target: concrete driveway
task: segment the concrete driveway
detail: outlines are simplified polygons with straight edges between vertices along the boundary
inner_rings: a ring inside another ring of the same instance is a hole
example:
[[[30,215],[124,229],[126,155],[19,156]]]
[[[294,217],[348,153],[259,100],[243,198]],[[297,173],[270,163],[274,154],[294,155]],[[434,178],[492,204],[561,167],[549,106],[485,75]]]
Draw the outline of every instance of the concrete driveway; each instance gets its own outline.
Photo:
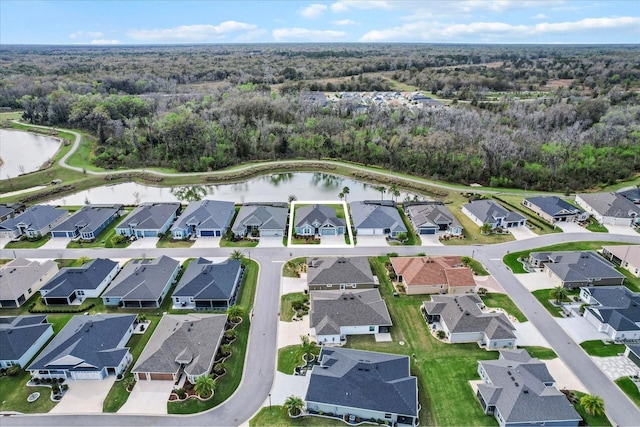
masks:
[[[170,394],[174,387],[174,381],[138,381],[134,387],[127,401],[118,412],[130,414],[167,414],[167,403]]]
[[[351,246],[346,243],[344,235],[330,236],[321,236],[320,244],[315,246],[333,248],[347,248]]]
[[[115,376],[109,376],[103,380],[66,380],[64,384],[68,384],[69,388],[62,399],[49,413],[64,414],[95,413],[102,413],[104,400],[115,381]]]
[[[502,286],[490,275],[485,276],[474,276],[474,280],[476,284],[476,292],[480,287],[487,288],[488,292],[501,293],[506,293]]]
[[[635,375],[639,373],[640,369],[628,358],[624,356],[600,357],[596,357],[592,356],[592,358],[595,363],[612,381],[622,377]]]
[[[623,226],[605,225],[605,226],[609,231],[609,233],[613,233],[617,234],[633,236],[638,237],[640,240],[640,233],[636,232],[634,228],[633,227]]]
[[[357,246],[366,247],[390,247],[386,239],[386,236],[382,235],[376,236],[357,236]]]
[[[531,292],[536,290],[545,289],[551,289],[556,286],[555,284],[547,274],[540,272],[534,273],[528,273],[516,274],[514,275],[518,280],[525,288]]]
[[[527,321],[528,322],[514,322],[513,324],[515,328],[516,341],[516,345],[520,347],[525,346],[538,346],[550,348],[552,347],[550,345],[544,337],[538,330],[531,322]]]
[[[538,235],[525,226],[520,226],[522,227],[516,227],[510,228],[508,229],[517,241],[518,240],[523,240],[538,237]]]
[[[62,238],[58,237],[60,238],[50,238],[49,241],[44,244],[44,245],[39,248],[41,249],[66,249],[67,245],[71,242],[71,239],[66,238]]]
[[[139,238],[131,243],[128,248],[134,248],[138,249],[143,248],[156,248],[156,246],[159,240],[159,238],[155,237],[146,237],[142,238]]]
[[[583,384],[567,366],[562,360],[558,358],[543,361],[547,367],[551,376],[555,379],[556,387],[560,389],[564,389],[575,390],[587,393],[589,392]]]
[[[420,235],[421,243],[422,241],[421,246],[444,246],[440,241],[438,235]]]
[[[194,243],[191,248],[218,248],[220,247],[220,243],[221,237],[199,237],[197,238],[196,238]]]
[[[293,322],[280,321],[278,329],[278,348],[281,348],[293,345],[297,345],[301,344],[301,335],[309,335],[309,316],[305,315],[301,321],[291,321]]]
[[[275,378],[274,385],[270,393],[271,399],[267,398],[262,405],[262,407],[268,407],[270,403],[273,405],[284,405],[284,403],[288,397],[293,395],[303,397],[305,396],[308,388],[311,376],[309,374],[303,376],[287,375],[277,371]]]
[[[260,237],[257,247],[263,248],[264,247],[270,248],[277,247],[284,247],[283,240],[282,236],[267,236],[263,237]]]
[[[578,316],[567,318],[553,318],[571,338],[578,344],[585,341],[592,340],[611,340],[605,333],[600,332],[587,321],[584,317]]]
[[[590,233],[592,232],[586,229],[586,228],[579,225],[578,223],[574,222],[564,222],[556,224],[563,230],[564,233]]]
[[[303,273],[300,278],[282,277],[281,284],[281,295],[285,295],[291,293],[296,293],[303,292],[307,288],[306,281],[306,273]]]

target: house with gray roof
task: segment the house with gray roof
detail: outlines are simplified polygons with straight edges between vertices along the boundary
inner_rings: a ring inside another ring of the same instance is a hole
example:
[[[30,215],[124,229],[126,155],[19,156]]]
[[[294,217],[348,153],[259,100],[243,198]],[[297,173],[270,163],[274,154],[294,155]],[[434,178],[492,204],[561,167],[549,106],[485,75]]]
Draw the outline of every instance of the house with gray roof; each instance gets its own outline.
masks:
[[[586,220],[588,216],[584,211],[572,205],[560,197],[554,196],[537,196],[533,197],[524,198],[523,205],[532,211],[537,215],[546,221],[552,224],[559,222],[573,222]]]
[[[603,246],[602,251],[602,256],[617,266],[625,269],[635,276],[640,278],[640,245],[616,245],[614,246]]]
[[[362,289],[358,290],[310,291],[310,312],[309,316],[311,335],[315,336],[318,344],[343,344],[346,340],[347,335],[374,335],[380,333],[387,333],[392,325],[391,319],[385,303],[377,289]]]
[[[194,385],[198,377],[208,374],[212,371],[217,352],[222,340],[227,322],[227,314],[197,314],[179,315],[165,314],[160,321],[140,356],[132,369],[137,381],[167,380],[177,382],[183,372],[190,383]]]
[[[235,235],[239,237],[252,236],[285,236],[289,208],[287,203],[274,203],[246,203],[242,205],[233,223],[232,230]]]
[[[28,363],[53,335],[53,329],[52,324],[48,323],[46,315],[25,315],[27,316],[0,317],[0,368],[7,368],[11,366],[18,365],[24,368]]]
[[[578,426],[582,419],[564,394],[555,387],[555,381],[545,364],[536,358],[531,358],[526,350],[506,351],[501,350],[499,360],[487,360],[478,362],[478,372],[483,382],[477,386],[476,395],[485,414],[494,416],[501,427],[510,426],[531,426],[535,425],[554,426]]]
[[[475,200],[462,206],[462,212],[472,220],[477,226],[482,227],[484,223],[491,225],[491,229],[502,228],[508,228],[526,226],[526,218],[519,213],[508,210],[493,200]]]
[[[593,251],[559,251],[557,252],[531,252],[528,259],[529,266],[541,268],[554,282],[554,286],[562,286],[572,289],[585,286],[623,285],[625,276],[616,270],[612,264]]]
[[[0,203],[0,223],[10,218],[14,217],[25,210],[26,206],[22,203]]]
[[[634,364],[640,368],[640,344],[627,344],[625,350],[625,356],[631,360]]]
[[[93,240],[125,211],[122,204],[109,205],[101,205],[95,204],[93,205],[86,205],[51,230],[51,235],[55,238],[59,237],[72,239]]]
[[[164,255],[155,259],[135,259],[125,265],[103,294],[102,299],[105,306],[117,306],[127,308],[159,308],[161,305],[180,270],[180,262]]]
[[[101,380],[110,375],[116,376],[125,372],[132,360],[132,356],[126,345],[133,332],[136,314],[99,314],[95,315],[74,315],[63,328],[27,368],[33,378],[61,378],[79,380]]]
[[[401,217],[395,202],[391,200],[367,200],[363,201],[355,201],[350,203],[350,212],[353,225],[357,235],[383,235],[395,238],[401,233],[405,233],[408,231]]]
[[[0,237],[4,239],[14,240],[18,240],[23,236],[34,238],[47,235],[54,228],[70,217],[67,210],[61,209],[47,205],[34,205],[29,208],[20,214],[7,219],[0,224]]]
[[[600,223],[604,225],[612,225],[633,226],[640,223],[640,207],[619,193],[609,192],[605,193],[599,193],[577,194],[575,198],[575,202]]]
[[[306,236],[341,235],[345,233],[345,221],[337,217],[336,211],[333,207],[314,204],[300,207],[295,210],[295,234]]]
[[[375,288],[379,287],[378,277],[374,275],[367,257],[315,257],[307,259],[307,286],[309,291],[317,290],[354,289]]]
[[[462,235],[463,228],[451,211],[441,202],[424,201],[426,202],[411,202],[403,203],[403,208],[413,227],[417,234],[424,235],[442,234],[447,235],[458,236]]]
[[[158,237],[158,235],[166,233],[176,218],[181,209],[181,204],[177,202],[169,203],[160,203],[151,202],[140,204],[116,226],[115,232],[117,235],[134,236],[139,238],[148,237]]]
[[[198,258],[191,261],[185,270],[172,295],[173,307],[177,309],[220,310],[225,310],[235,304],[242,281],[244,272],[244,268],[239,260],[228,259],[221,263],[217,263],[203,258]]]
[[[0,308],[6,308],[19,307],[23,304],[59,271],[57,263],[52,260],[48,260],[43,262],[32,261],[22,258],[18,258],[0,267]]]
[[[202,201],[191,202],[179,217],[171,228],[171,233],[174,239],[184,239],[192,236],[199,237],[220,237],[227,231],[235,214],[235,207],[234,202],[213,200],[200,200]]]
[[[98,298],[115,276],[119,270],[119,263],[108,259],[98,258],[79,267],[67,267],[63,268],[50,280],[42,286],[40,290],[43,300],[46,305],[61,305],[80,304],[87,298]]]
[[[640,204],[640,187],[636,185],[636,187],[626,190],[621,191],[617,192],[626,198],[630,201],[635,204]]]
[[[438,323],[451,343],[477,342],[486,349],[507,348],[512,348],[515,344],[516,337],[514,333],[515,328],[504,314],[492,312],[486,309],[482,300],[476,294],[467,294],[457,296],[433,295],[430,301],[424,301],[421,310],[425,319],[429,324]]]
[[[603,287],[584,287],[580,289],[580,298],[590,306],[585,307],[583,317],[600,332],[607,334],[614,341],[625,341],[640,340],[640,293],[633,292],[624,286],[605,286]]]
[[[333,347],[322,347],[317,365],[313,366],[310,376],[309,385],[304,399],[306,408],[310,415],[329,413],[342,417],[347,416],[353,423],[359,419],[363,421],[383,420],[390,425],[403,425],[414,426],[418,425],[418,379],[410,374],[410,358],[407,356]]]

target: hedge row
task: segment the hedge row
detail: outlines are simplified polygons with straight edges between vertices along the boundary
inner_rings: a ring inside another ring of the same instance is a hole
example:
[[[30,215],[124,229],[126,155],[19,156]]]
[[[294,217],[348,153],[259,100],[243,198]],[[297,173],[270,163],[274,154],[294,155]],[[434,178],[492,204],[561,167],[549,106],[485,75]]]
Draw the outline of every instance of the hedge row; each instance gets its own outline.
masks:
[[[96,306],[95,305],[94,302],[86,307],[81,307],[77,309],[54,310],[48,309],[41,309],[37,310],[33,308],[36,304],[32,304],[28,311],[31,313],[40,314],[71,314],[85,312]]]
[[[18,200],[21,203],[26,203],[48,197],[59,193],[73,191],[76,187],[72,185],[64,185],[52,187],[44,191],[43,191],[28,195]]]
[[[159,182],[163,181],[163,177],[158,175],[142,172],[129,172],[127,173],[122,173],[108,174],[104,176],[104,179],[108,181],[124,179],[130,179],[135,178],[151,182]]]
[[[335,165],[323,163],[302,163],[298,164],[287,163],[273,167],[273,165],[263,165],[254,167],[240,171],[234,171],[220,175],[211,175],[206,177],[206,180],[210,182],[215,182],[234,181],[245,178],[254,176],[262,173],[269,172],[287,170],[313,169],[316,170],[334,170],[338,169]]]

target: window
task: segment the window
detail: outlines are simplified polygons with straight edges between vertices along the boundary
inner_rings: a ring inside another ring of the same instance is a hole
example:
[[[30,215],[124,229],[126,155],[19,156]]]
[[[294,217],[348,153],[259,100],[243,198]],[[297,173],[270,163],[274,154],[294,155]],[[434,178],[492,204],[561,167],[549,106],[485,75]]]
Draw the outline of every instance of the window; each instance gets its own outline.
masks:
[[[385,419],[390,419],[392,418],[392,414],[388,413],[385,413]]]
[[[28,290],[27,290],[30,295],[32,292],[32,288],[28,288]]]
[[[110,302],[110,298],[105,298],[105,302],[108,302],[106,303]]]
[[[355,289],[357,285],[356,284],[352,284],[351,287]]]
[[[369,331],[371,332],[375,332],[375,326],[369,326]]]

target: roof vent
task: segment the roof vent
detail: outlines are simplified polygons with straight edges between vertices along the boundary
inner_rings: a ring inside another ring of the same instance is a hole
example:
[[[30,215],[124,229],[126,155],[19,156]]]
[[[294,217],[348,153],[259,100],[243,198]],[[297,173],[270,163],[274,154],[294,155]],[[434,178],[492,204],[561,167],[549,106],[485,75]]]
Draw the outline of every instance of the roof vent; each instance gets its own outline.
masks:
[[[523,393],[528,394],[529,392],[529,391],[525,389],[523,392]]]
[[[518,387],[519,387],[519,385],[516,381],[515,383],[515,386]]]

